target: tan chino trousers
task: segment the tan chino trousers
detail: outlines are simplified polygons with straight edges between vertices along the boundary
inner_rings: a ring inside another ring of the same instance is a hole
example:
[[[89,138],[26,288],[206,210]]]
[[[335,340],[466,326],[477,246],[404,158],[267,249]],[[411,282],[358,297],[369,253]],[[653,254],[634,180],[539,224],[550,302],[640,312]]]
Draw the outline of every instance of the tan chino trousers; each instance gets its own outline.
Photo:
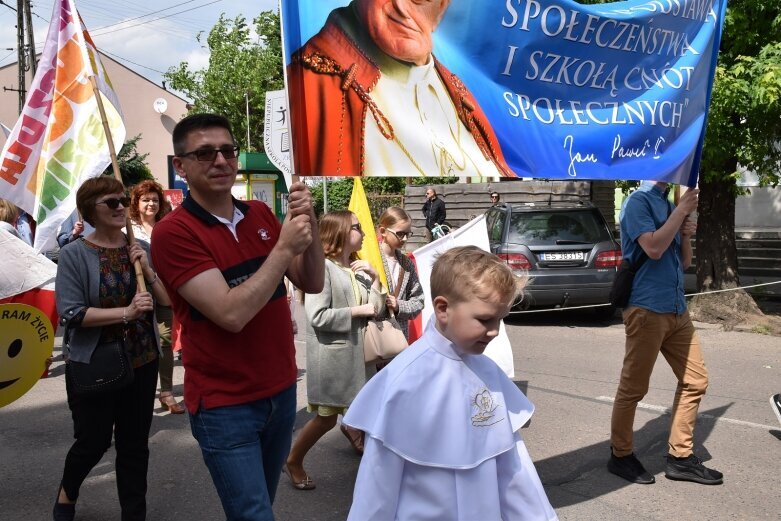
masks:
[[[708,376],[697,335],[687,311],[681,315],[670,313],[656,313],[639,307],[628,307],[623,313],[626,336],[626,348],[624,361],[611,419],[611,443],[614,455],[621,457],[633,453],[633,425],[637,404],[647,393],[653,368],[660,351],[669,364],[678,381],[672,409],[672,418],[668,444],[670,454],[676,457],[686,457],[692,454],[694,427],[700,402],[708,386]]]

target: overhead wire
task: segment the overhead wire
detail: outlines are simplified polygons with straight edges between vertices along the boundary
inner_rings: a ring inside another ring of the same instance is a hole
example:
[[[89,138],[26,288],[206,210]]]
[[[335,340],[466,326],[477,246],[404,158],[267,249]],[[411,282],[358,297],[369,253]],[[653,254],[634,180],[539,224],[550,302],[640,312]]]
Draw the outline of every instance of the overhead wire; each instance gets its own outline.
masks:
[[[85,0],[79,0],[78,5],[78,11],[84,15],[86,21],[96,18],[100,18],[104,23],[109,22],[109,24],[102,26],[97,29],[90,29],[91,33],[99,29],[124,23],[128,20],[120,20],[124,16],[132,16],[134,20],[149,15],[151,12],[146,12],[142,9],[132,8],[132,10],[127,6],[122,6],[122,10],[117,9],[115,4],[110,11],[102,3]],[[192,31],[190,31],[185,27],[181,28],[177,27],[155,25],[156,29],[167,34],[189,40],[193,39],[193,31],[196,32],[202,31],[204,24],[184,17],[177,18],[177,24],[189,27]],[[51,9],[53,5],[50,1],[47,8]],[[179,4],[174,5],[161,11],[172,8]],[[39,1],[39,6],[43,3]],[[154,10],[152,13],[159,12]],[[191,2],[196,0],[188,0]]]
[[[118,3],[113,4],[110,10],[105,7],[104,3],[100,0],[79,0],[79,5],[88,5],[92,6],[96,9],[100,9],[115,15],[115,21],[121,22],[122,16],[134,16],[138,15],[144,17],[159,11],[150,11],[146,8],[140,7],[137,3],[127,2],[121,5]],[[196,20],[190,17],[181,17],[176,21],[186,21],[201,25],[206,22],[203,20]],[[175,4],[164,9],[160,9],[159,12],[176,7],[179,4]]]
[[[104,48],[99,50],[100,53],[105,54],[118,59],[135,65],[161,74],[165,74],[165,72],[136,62],[118,55],[107,50]]]
[[[201,29],[193,30],[193,33],[183,29],[177,29],[174,27],[162,27],[156,24],[155,29],[157,31],[182,40],[192,42],[195,37],[195,33],[202,30]],[[103,34],[109,34],[112,32],[108,32],[100,34],[94,34],[93,31],[88,28],[90,35],[99,37]],[[36,45],[36,50],[41,50],[43,43],[39,41]],[[91,12],[88,17],[94,15]]]
[[[116,5],[110,10],[106,9],[103,5],[92,3],[85,0],[80,0],[79,7],[80,11],[94,15],[98,15],[109,23],[93,29],[95,31],[122,24],[173,8],[179,4],[156,11],[149,12],[142,9],[132,8],[124,6],[118,10]],[[193,22],[185,17],[179,17],[176,24],[186,27],[182,29],[176,28],[170,28],[188,34],[187,27],[194,30],[201,30],[203,24],[199,23]],[[128,16],[131,18],[121,19]],[[196,0],[188,0],[191,2]]]
[[[93,30],[97,31],[136,20],[149,16],[163,12],[174,8],[197,1],[198,0],[186,0],[186,1],[161,9],[140,15],[132,18],[126,19],[116,23],[96,28]]]
[[[177,7],[195,2],[197,0],[187,0],[165,8],[145,13],[134,6],[136,13],[143,13],[128,19],[91,30],[90,34],[94,37],[99,37],[146,24],[155,24],[155,29],[171,36],[188,40],[192,40],[193,36],[188,30],[171,27],[161,27],[155,22],[197,10],[210,5],[222,2],[224,0],[215,0],[152,19],[122,27],[117,27],[130,21],[139,20],[148,16],[160,13]],[[81,0],[79,5],[84,6],[79,11],[86,11],[92,16],[111,20],[113,12],[106,11],[100,4],[95,4],[88,0]],[[139,63],[106,50],[100,49],[106,54],[120,60],[164,75],[165,72]],[[0,0],[0,4],[5,6],[14,11],[17,11],[4,0]],[[37,52],[42,49],[44,42],[39,41],[36,45]],[[16,51],[12,51],[2,58],[0,62],[10,57]],[[36,17],[49,23],[47,19],[31,11]],[[209,30],[199,27],[193,27],[199,32]],[[188,19],[180,17],[178,21],[182,22]],[[104,29],[116,27],[118,28],[108,31]],[[198,22],[191,19],[190,23],[197,24]],[[36,2],[39,6],[44,2]],[[126,5],[125,9],[131,7]],[[50,8],[54,5],[50,3]]]
[[[143,25],[167,18],[169,18],[183,13],[188,12],[217,3],[224,1],[222,0],[211,0],[213,1],[192,8],[181,11],[156,18],[152,20],[143,21],[136,24],[128,25],[130,26],[119,27],[110,31],[102,32],[97,32],[93,33],[93,36],[100,36],[117,32]]]

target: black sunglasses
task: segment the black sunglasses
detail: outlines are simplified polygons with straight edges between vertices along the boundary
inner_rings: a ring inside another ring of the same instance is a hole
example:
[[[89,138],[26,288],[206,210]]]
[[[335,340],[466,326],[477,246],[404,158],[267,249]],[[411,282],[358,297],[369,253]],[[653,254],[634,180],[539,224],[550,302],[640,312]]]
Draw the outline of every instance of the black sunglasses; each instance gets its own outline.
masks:
[[[225,160],[232,160],[237,158],[240,146],[231,146],[229,147],[199,149],[181,154],[178,157],[194,156],[196,160],[204,162],[213,162],[216,158],[218,152],[220,152]]]
[[[126,197],[114,198],[108,198],[102,201],[96,202],[96,204],[105,204],[109,209],[114,210],[118,208],[120,203],[124,208],[128,208],[131,200],[130,197],[124,196]]]
[[[387,231],[393,234],[398,240],[403,241],[407,240],[409,237],[413,236],[413,232],[397,232],[389,228],[388,227]]]

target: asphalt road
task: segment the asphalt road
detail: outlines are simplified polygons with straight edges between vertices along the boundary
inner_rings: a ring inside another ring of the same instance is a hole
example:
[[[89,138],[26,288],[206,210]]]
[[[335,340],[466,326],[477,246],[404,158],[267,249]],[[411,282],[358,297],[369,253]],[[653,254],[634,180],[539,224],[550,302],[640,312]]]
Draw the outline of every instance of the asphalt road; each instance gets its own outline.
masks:
[[[781,495],[777,494],[781,464],[781,429],[767,402],[769,395],[781,391],[781,338],[748,333],[722,332],[710,326],[697,324],[712,382],[701,407],[695,438],[697,454],[725,474],[725,485],[712,487],[665,480],[663,473],[669,413],[676,381],[662,358],[658,363],[650,388],[636,416],[636,452],[658,481],[650,486],[631,485],[606,472],[610,413],[623,353],[623,327],[617,319],[610,323],[594,322],[589,313],[566,312],[515,316],[508,319],[508,330],[514,349],[517,381],[538,408],[523,435],[552,502],[562,520],[752,520],[781,518]],[[0,410],[0,520],[48,520],[66,453],[71,442],[72,425],[67,407],[62,363],[56,362],[50,378],[42,380],[20,400]],[[148,500],[150,521],[189,521],[225,519],[185,416],[173,416],[156,409],[152,429]],[[346,519],[359,460],[337,428],[325,436],[306,459],[307,470],[316,481],[317,490],[306,492],[294,490],[283,475],[274,509],[279,521],[332,521]],[[77,520],[119,520],[112,448],[89,476],[80,493]],[[305,372],[301,371],[299,386],[299,425],[306,421]],[[175,391],[181,395],[182,367],[175,369]],[[299,366],[305,368],[304,347],[299,344]]]

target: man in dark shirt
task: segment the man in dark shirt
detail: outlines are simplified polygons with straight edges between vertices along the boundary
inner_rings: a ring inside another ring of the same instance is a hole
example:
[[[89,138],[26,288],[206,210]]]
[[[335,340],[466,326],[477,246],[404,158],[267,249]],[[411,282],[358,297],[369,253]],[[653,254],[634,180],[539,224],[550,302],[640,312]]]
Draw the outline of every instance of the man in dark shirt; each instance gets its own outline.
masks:
[[[89,235],[94,229],[93,227],[81,219],[76,210],[61,224],[57,238],[57,242],[60,247],[63,247],[67,244],[83,236]]]
[[[432,229],[437,225],[442,225],[446,218],[446,213],[445,202],[437,197],[437,193],[434,189],[429,187],[426,191],[426,201],[423,206],[422,211],[426,219],[425,223],[427,239],[430,243],[433,239]]]

